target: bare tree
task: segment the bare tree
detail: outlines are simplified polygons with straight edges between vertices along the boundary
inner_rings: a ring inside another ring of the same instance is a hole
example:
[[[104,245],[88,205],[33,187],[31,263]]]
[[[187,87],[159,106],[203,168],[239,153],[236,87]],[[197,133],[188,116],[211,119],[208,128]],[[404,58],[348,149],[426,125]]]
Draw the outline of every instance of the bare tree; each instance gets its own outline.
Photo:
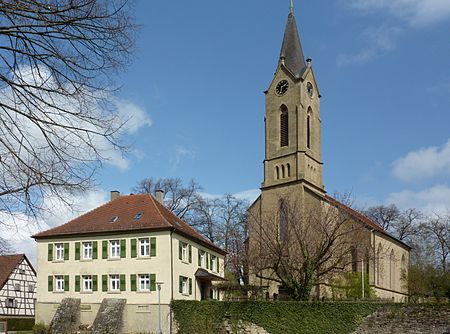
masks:
[[[280,199],[280,210],[275,214],[271,213],[261,217],[250,217],[254,222],[258,222],[257,226],[252,225],[251,232],[256,234],[256,238],[260,243],[257,247],[258,251],[252,252],[250,260],[257,277],[267,280],[276,282],[289,291],[290,295],[297,300],[308,300],[313,286],[326,281],[344,270],[356,260],[352,256],[352,249],[364,249],[364,254],[369,245],[369,240],[364,233],[365,229],[360,223],[352,221],[348,214],[338,202],[329,204],[324,202],[307,211],[303,210],[297,203],[290,202],[285,199]]]
[[[199,184],[193,180],[190,181],[187,186],[184,186],[182,180],[178,178],[167,178],[159,179],[147,178],[138,182],[137,186],[133,188],[133,192],[142,193],[155,194],[156,190],[160,190],[164,191],[164,203],[172,212],[182,219],[191,222],[191,217],[201,198],[199,192],[201,188]]]
[[[65,193],[84,190],[93,185],[93,177],[96,171],[106,159],[105,145],[122,153],[125,148],[120,141],[121,130],[126,119],[121,118],[114,103],[114,75],[128,63],[133,45],[135,26],[131,17],[130,7],[127,0],[0,0],[0,211],[35,214],[41,209],[43,197],[55,196],[65,200]]]
[[[13,249],[11,245],[8,241],[3,238],[0,237],[0,255],[4,255],[11,254],[13,251]]]
[[[427,222],[421,225],[422,229],[424,232],[424,236],[431,244],[434,249],[436,256],[439,260],[440,266],[443,272],[447,272],[447,267],[450,256],[450,215],[441,216],[435,213]]]
[[[418,227],[420,223],[424,217],[423,213],[416,209],[411,208],[405,210],[400,213],[396,220],[392,222],[391,227],[392,232],[398,239],[402,241],[411,240],[411,238],[417,235],[418,231]]]
[[[392,204],[388,206],[383,205],[371,207],[364,211],[363,213],[368,217],[374,221],[384,229],[387,231],[389,231],[392,223],[398,220],[400,216],[400,211],[395,204]]]
[[[221,200],[218,198],[200,198],[196,204],[193,213],[193,218],[190,224],[197,229],[201,233],[212,242],[216,243],[219,239],[219,227],[218,218],[219,212],[221,205]]]

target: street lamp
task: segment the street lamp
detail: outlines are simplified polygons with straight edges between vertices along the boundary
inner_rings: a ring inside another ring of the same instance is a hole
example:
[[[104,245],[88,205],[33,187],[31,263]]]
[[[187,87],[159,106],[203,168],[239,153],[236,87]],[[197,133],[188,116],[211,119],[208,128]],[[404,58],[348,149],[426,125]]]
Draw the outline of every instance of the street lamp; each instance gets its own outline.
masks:
[[[156,282],[158,294],[158,329],[157,334],[162,334],[161,325],[161,303],[160,298],[161,286],[165,283],[161,281],[157,281],[159,282]]]

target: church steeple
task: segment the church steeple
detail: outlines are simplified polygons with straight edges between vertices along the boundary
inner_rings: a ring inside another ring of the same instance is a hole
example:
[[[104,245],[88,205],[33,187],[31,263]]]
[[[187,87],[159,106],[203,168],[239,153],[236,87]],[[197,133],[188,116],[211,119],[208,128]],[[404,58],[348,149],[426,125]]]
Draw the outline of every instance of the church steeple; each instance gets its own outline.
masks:
[[[297,78],[301,77],[304,72],[307,68],[299,36],[296,22],[295,17],[293,11],[293,2],[291,1],[290,13],[289,14],[288,19],[285,30],[280,56],[280,60],[289,70]]]

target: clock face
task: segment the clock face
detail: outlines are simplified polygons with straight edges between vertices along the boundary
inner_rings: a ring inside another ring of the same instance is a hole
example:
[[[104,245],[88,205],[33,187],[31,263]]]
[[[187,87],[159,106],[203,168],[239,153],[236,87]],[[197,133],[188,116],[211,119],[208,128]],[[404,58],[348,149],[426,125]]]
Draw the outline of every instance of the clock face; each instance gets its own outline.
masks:
[[[313,86],[309,81],[307,84],[307,92],[310,97],[314,96],[313,95]]]
[[[280,80],[276,86],[276,87],[275,91],[278,96],[282,96],[283,95],[288,91],[289,87],[289,82],[286,80]]]

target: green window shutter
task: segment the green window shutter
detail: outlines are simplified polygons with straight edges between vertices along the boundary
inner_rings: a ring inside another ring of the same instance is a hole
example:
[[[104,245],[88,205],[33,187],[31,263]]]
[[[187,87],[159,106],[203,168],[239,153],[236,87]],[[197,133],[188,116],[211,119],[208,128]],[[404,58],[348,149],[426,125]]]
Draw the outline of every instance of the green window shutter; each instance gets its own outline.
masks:
[[[80,242],[76,242],[75,245],[75,260],[80,260]]]
[[[189,294],[192,295],[192,278],[189,278]]]
[[[53,244],[48,244],[48,261],[53,261]]]
[[[201,251],[202,250],[198,249],[198,266],[201,267]]]
[[[80,275],[76,275],[75,278],[75,290],[76,292],[80,292]]]
[[[98,242],[96,241],[95,240],[92,244],[93,250],[93,254],[92,258],[94,259],[98,259]]]
[[[108,290],[108,276],[106,275],[102,275],[102,290],[103,292],[107,292]]]
[[[64,259],[65,261],[69,260],[69,243],[64,243]]]
[[[94,293],[96,291],[98,291],[98,277],[97,275],[93,275],[92,277],[93,281],[93,289]]]
[[[132,258],[136,258],[137,256],[137,240],[135,239],[131,239],[131,256]]]
[[[152,237],[151,239],[150,237],[150,256],[154,257],[155,255],[156,257],[156,237]]]
[[[156,291],[156,274],[150,274],[150,291]]]
[[[53,276],[48,276],[48,291],[51,292],[53,291]]]
[[[120,277],[120,291],[126,291],[126,282],[125,277],[127,277],[123,274],[121,274]]]
[[[179,239],[179,259],[182,260],[182,243]]]
[[[131,287],[131,291],[137,291],[137,285],[136,278],[136,274],[131,274],[130,277]]]
[[[206,269],[209,269],[209,253],[206,253]]]
[[[125,258],[126,256],[126,241],[127,240],[124,239],[120,240],[120,256],[121,258]]]
[[[66,275],[64,277],[64,291],[67,291],[65,292],[69,291],[69,286],[70,288],[69,284],[70,282],[69,277],[70,276]]]
[[[179,276],[179,293],[182,293],[183,291],[183,277],[181,276]]]
[[[102,243],[102,259],[107,259],[108,257],[108,242],[107,240],[103,240]]]
[[[189,261],[189,263],[192,263],[192,247],[190,244],[188,247]]]

